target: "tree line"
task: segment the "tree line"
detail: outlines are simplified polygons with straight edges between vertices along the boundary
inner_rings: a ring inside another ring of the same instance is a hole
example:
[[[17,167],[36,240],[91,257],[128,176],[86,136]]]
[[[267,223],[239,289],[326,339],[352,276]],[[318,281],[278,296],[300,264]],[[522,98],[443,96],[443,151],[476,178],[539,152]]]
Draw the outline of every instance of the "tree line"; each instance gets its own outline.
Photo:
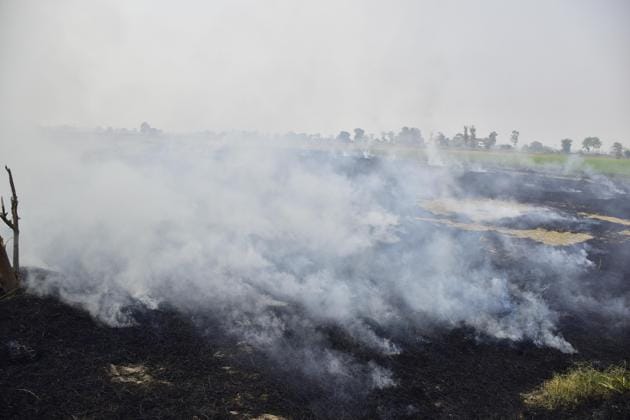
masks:
[[[462,131],[449,138],[441,132],[431,136],[430,140],[439,147],[444,148],[488,150],[492,149],[507,150],[518,150],[520,132],[514,129],[510,134],[509,143],[497,145],[498,133],[493,130],[483,137],[477,135],[477,130],[474,125],[464,126]],[[425,146],[425,140],[419,128],[413,127],[404,127],[397,133],[392,131],[382,132],[380,136],[368,134],[361,128],[354,128],[353,133],[346,131],[342,131],[336,136],[336,140],[346,143],[370,141],[388,144],[401,144],[421,146]],[[565,138],[559,141],[559,149],[549,147],[538,141],[533,141],[520,147],[521,151],[531,153],[572,153],[574,139]],[[588,136],[582,140],[581,147],[577,152],[594,153],[599,154],[603,144],[600,138],[595,136]],[[618,158],[630,158],[630,149],[624,148],[620,142],[613,142],[609,153]]]
[[[390,131],[385,131],[378,135],[367,133],[363,128],[356,128],[351,131],[341,131],[335,136],[330,137],[317,134],[298,133],[292,132],[286,133],[282,137],[294,140],[314,141],[329,140],[335,140],[345,143],[371,143],[394,144],[423,147],[427,144],[419,128],[404,126],[398,132]],[[475,125],[465,125],[462,131],[449,138],[442,132],[432,133],[429,141],[441,148],[489,150],[494,149],[509,151],[519,150],[519,142],[520,132],[516,130],[511,130],[508,143],[497,144],[499,134],[495,131],[491,131],[485,136],[479,136]],[[547,146],[537,140],[520,146],[521,151],[529,153],[572,153],[575,140],[568,138],[560,140],[558,149]],[[143,122],[138,129],[115,129],[111,127],[105,129],[98,127],[95,134],[104,135],[128,135],[159,136],[163,134],[162,130],[152,127],[148,122]],[[595,153],[599,154],[603,144],[599,137],[590,136],[583,138],[580,149],[576,152]],[[630,158],[630,149],[626,148],[619,142],[613,142],[609,153],[618,158]],[[213,138],[221,138],[222,134],[204,130],[203,135]]]

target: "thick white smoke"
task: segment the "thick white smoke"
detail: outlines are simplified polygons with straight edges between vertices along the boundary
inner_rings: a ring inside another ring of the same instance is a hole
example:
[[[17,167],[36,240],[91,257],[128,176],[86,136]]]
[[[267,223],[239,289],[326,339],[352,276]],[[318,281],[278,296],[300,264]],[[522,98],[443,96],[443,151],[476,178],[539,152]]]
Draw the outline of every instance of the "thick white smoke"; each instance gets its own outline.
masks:
[[[374,363],[365,364],[328,347],[322,326],[335,326],[361,345],[387,356],[401,351],[398,340],[405,331],[418,331],[435,326],[449,327],[470,326],[481,335],[517,341],[528,340],[569,353],[575,350],[557,331],[558,313],[546,298],[545,281],[550,272],[564,285],[591,266],[581,248],[557,251],[543,245],[518,245],[505,238],[505,247],[523,255],[520,266],[532,267],[530,272],[493,265],[475,234],[454,231],[418,221],[419,201],[448,195],[454,188],[449,167],[431,168],[406,159],[373,159],[289,146],[273,137],[232,135],[216,142],[196,137],[55,137],[36,140],[6,152],[18,182],[23,218],[23,253],[26,264],[42,266],[58,273],[28,284],[33,292],[57,294],[66,301],[81,305],[97,318],[116,327],[135,322],[126,309],[140,303],[150,308],[165,304],[191,314],[211,314],[228,331],[286,363],[288,358],[310,376],[360,377],[378,388],[396,383],[390,372]]]

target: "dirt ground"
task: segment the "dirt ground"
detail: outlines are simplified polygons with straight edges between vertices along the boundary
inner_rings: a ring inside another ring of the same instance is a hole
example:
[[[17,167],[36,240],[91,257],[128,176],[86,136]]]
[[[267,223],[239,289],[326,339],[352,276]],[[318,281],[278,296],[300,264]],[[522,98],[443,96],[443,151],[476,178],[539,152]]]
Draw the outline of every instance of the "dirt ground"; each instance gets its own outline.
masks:
[[[215,334],[212,340],[200,336],[192,324],[172,312],[154,311],[144,324],[128,328],[111,328],[98,324],[85,312],[65,305],[51,298],[40,298],[21,293],[2,301],[0,335],[5,339],[16,339],[38,351],[35,361],[16,363],[4,363],[0,369],[0,418],[181,418],[246,418],[272,413],[299,418],[303,416],[302,401],[282,384],[268,379],[263,369],[243,368],[236,356],[244,352],[236,342]]]
[[[331,347],[345,351],[360,360],[374,360],[392,371],[397,381],[397,386],[372,391],[367,399],[321,410],[330,397],[315,384],[278,370],[268,357],[228,336],[218,328],[199,331],[190,318],[166,309],[146,312],[137,316],[140,325],[124,328],[110,328],[100,324],[83,311],[66,305],[51,297],[42,298],[22,292],[0,299],[0,341],[5,348],[10,340],[33,348],[37,353],[33,360],[11,361],[5,354],[0,360],[0,418],[236,418],[411,418],[630,418],[630,395],[622,395],[606,401],[594,401],[567,411],[548,412],[529,409],[523,404],[522,394],[530,391],[557,372],[562,372],[580,360],[604,367],[614,363],[630,363],[630,329],[627,324],[614,328],[591,314],[568,314],[560,320],[559,330],[580,352],[570,354],[524,342],[519,343],[482,337],[467,328],[426,331],[407,331],[409,338],[400,354],[386,356],[370,353],[356,346],[350,338],[333,326],[328,331]],[[600,274],[594,287],[609,287],[626,293],[630,285],[630,242],[614,235],[619,228],[603,222],[592,225],[594,239],[589,246],[589,257],[598,258]],[[526,186],[509,197],[525,202],[542,203],[572,212],[605,213],[612,217],[629,218],[630,205],[627,201],[579,194],[571,195]],[[478,182],[484,174],[468,174],[461,184],[470,183],[468,193],[494,198],[509,195],[499,182]],[[578,180],[575,185],[582,191],[590,185]],[[569,189],[568,181],[559,181],[558,189]]]

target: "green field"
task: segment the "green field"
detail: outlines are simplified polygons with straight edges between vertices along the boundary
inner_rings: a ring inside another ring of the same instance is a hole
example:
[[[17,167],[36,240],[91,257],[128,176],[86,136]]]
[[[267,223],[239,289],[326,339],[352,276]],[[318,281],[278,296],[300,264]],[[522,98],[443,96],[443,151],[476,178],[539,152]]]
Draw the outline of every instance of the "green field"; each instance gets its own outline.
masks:
[[[617,159],[613,157],[603,156],[593,156],[574,154],[569,155],[559,154],[534,154],[514,152],[463,151],[455,150],[442,151],[442,153],[459,160],[470,162],[478,162],[484,164],[521,168],[545,168],[543,167],[562,169],[567,173],[591,172],[592,171],[606,174],[630,176],[630,159]]]
[[[588,173],[595,172],[609,175],[630,176],[630,159],[617,159],[613,157],[598,155],[598,156],[574,154],[567,155],[559,153],[527,153],[507,151],[462,150],[449,149],[438,149],[433,155],[446,163],[453,162],[478,163],[485,166],[494,167],[504,167],[518,169],[539,169],[560,170],[564,173],[569,174]],[[371,148],[371,152],[379,154],[394,154],[418,159],[424,161],[429,161],[430,153],[425,149],[399,147]]]

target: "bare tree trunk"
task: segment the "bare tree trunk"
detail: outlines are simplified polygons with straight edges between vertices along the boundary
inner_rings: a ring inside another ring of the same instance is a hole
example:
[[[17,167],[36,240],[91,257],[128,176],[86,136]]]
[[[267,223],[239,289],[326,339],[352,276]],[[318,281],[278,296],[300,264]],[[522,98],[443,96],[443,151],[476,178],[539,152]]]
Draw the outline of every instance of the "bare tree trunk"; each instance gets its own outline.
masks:
[[[5,291],[9,291],[14,289],[18,287],[18,281],[12,268],[5,248],[3,239],[0,235],[0,284]]]
[[[17,278],[19,279],[20,275],[19,252],[19,233],[18,200],[17,196],[14,182],[11,170],[6,165],[5,168],[8,173],[10,185],[12,194],[11,203],[11,207],[13,227],[14,236],[13,239],[13,268]]]
[[[4,201],[0,199],[1,208],[0,211],[0,219],[4,221],[7,226],[13,230],[13,266],[14,278],[18,281],[20,276],[19,253],[19,227],[18,204],[18,200],[11,170],[6,165],[5,168],[9,176],[9,181],[12,195],[11,198],[11,219],[10,221],[4,205]],[[2,252],[6,255],[6,251],[3,246]]]

